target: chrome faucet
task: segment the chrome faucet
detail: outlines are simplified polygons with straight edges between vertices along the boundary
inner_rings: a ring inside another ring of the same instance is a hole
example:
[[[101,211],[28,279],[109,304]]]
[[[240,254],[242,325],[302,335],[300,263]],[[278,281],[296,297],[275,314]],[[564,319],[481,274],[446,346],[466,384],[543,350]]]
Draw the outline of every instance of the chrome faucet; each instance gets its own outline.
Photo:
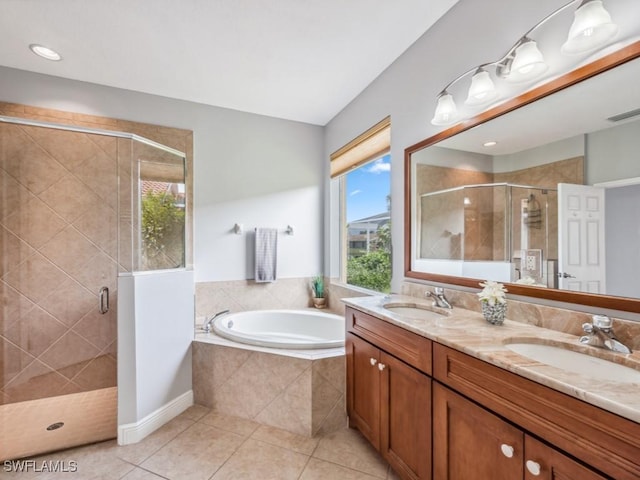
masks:
[[[612,321],[609,317],[602,315],[592,315],[592,323],[584,323],[582,326],[584,332],[588,334],[580,338],[579,342],[583,344],[607,349],[616,352],[627,354],[632,353],[631,349],[618,340],[614,334],[612,326]]]
[[[201,328],[205,331],[203,332],[209,333],[211,330],[211,326],[214,320],[218,317],[225,314],[229,313],[228,309],[219,312],[213,315],[209,318],[205,318],[205,320]]]
[[[444,292],[444,287],[435,287],[434,292],[428,291],[424,292],[426,297],[433,297],[434,301],[433,302],[433,306],[450,309],[454,308],[452,306],[446,298]]]

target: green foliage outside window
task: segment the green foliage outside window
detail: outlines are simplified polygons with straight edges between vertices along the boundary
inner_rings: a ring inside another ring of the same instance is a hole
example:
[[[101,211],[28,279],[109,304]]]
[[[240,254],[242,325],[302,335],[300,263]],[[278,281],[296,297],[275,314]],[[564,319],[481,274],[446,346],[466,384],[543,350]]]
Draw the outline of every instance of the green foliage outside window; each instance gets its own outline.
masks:
[[[172,194],[150,192],[142,197],[142,226],[141,230],[142,242],[142,270],[151,270],[175,268],[184,266],[184,243],[185,213],[184,209],[176,205],[176,199]]]
[[[391,288],[391,227],[390,223],[386,223],[377,230],[377,237],[370,252],[357,255],[350,256],[347,263],[347,283],[369,289],[384,293],[389,293]]]
[[[381,250],[375,250],[360,256],[355,256],[348,259],[347,266],[347,281],[349,284],[371,289],[380,292],[386,293],[390,292],[391,272],[391,256],[389,251]]]

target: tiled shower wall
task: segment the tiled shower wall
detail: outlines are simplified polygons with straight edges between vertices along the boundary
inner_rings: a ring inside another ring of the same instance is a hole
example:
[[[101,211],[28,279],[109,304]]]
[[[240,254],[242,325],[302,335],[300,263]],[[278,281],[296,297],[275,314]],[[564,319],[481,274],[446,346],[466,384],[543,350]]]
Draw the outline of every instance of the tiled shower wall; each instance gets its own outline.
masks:
[[[117,245],[117,151],[115,138],[36,127],[0,124],[0,253],[0,297],[3,301],[0,317],[0,355],[3,367],[0,371],[0,403],[10,403],[115,386],[116,382],[116,323],[115,308],[105,315],[98,313],[98,292],[103,285],[110,289],[112,307],[116,305]]]
[[[505,182],[515,184],[545,187],[554,186],[560,183],[584,184],[584,157],[580,156],[518,171],[494,174],[494,182]],[[547,212],[548,218],[545,227],[539,229],[531,228],[529,232],[531,245],[544,245],[548,243],[548,250],[544,255],[546,259],[558,259],[557,242],[544,242],[548,238],[557,238],[558,213],[557,202],[557,192],[549,191],[547,195],[540,195],[540,192],[535,192],[539,202],[544,205],[548,201],[549,207]],[[520,238],[521,222],[512,221],[512,236],[515,240]],[[519,209],[514,208],[514,216],[517,212],[519,220]],[[519,198],[514,198],[514,202],[519,202]],[[519,241],[514,248],[519,248]]]
[[[428,201],[422,203],[421,234],[420,252],[422,257],[440,259],[462,259],[461,246],[464,242],[464,256],[466,260],[504,260],[508,247],[504,242],[505,215],[504,210],[505,201],[503,189],[480,189],[463,193],[471,199],[471,206],[463,206],[462,194],[449,193],[431,196]],[[418,197],[422,194],[469,184],[506,183],[545,187],[555,186],[559,183],[571,183],[582,184],[584,180],[584,157],[576,157],[516,171],[496,174],[421,164],[417,165],[416,193]],[[555,192],[550,192],[551,199],[547,229],[530,229],[531,245],[546,245],[545,239],[557,237],[557,204]],[[512,222],[512,238],[520,239],[519,209],[517,209],[517,221]],[[557,246],[551,241],[544,258],[557,258]],[[457,202],[458,208],[452,208]]]

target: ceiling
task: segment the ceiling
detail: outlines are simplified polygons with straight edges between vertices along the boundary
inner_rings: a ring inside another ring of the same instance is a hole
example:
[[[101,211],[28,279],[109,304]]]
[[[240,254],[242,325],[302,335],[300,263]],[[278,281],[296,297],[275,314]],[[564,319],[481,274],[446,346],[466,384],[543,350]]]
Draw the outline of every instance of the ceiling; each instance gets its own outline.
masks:
[[[35,72],[319,125],[325,125],[443,15],[458,0],[304,0],[54,0],[0,0],[0,65]],[[33,42],[58,50],[64,59],[59,62],[47,61],[32,54],[28,48]]]

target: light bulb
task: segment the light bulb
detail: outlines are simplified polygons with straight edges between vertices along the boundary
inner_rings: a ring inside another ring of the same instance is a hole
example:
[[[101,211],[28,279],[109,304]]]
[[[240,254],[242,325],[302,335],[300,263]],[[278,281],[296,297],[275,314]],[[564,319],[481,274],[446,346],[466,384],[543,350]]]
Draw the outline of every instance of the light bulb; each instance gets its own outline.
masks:
[[[617,33],[619,29],[617,25],[613,22],[610,15],[604,7],[602,0],[590,0],[581,5],[574,13],[574,20],[569,31],[567,41],[561,46],[561,52],[568,55],[584,53],[598,48],[603,46],[613,38]]]
[[[456,105],[451,94],[444,92],[438,97],[438,100],[434,117],[431,121],[432,124],[439,126],[448,125],[454,123],[458,118]]]
[[[511,66],[511,70],[506,80],[513,83],[519,83],[533,80],[543,74],[548,68],[543,56],[534,40],[526,39],[515,49],[515,54]]]
[[[482,105],[487,103],[497,97],[498,93],[495,88],[495,86],[488,72],[482,69],[478,69],[472,78],[471,85],[468,92],[468,96],[465,102],[466,105],[473,106]]]

